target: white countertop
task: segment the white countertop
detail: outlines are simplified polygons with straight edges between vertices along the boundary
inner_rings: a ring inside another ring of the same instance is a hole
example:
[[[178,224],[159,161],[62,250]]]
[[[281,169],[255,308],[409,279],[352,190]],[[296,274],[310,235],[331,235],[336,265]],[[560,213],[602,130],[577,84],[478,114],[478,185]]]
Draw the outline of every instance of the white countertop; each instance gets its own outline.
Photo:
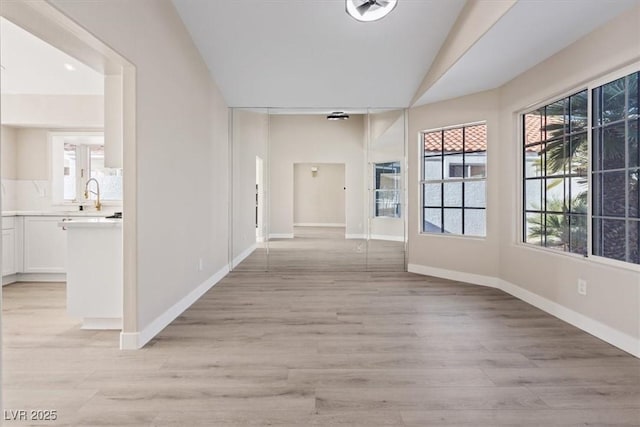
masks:
[[[67,229],[76,228],[122,228],[122,219],[110,218],[103,218],[73,218],[66,221],[62,221],[58,222],[58,225]]]
[[[112,215],[112,211],[97,211],[93,210],[83,211],[75,210],[77,211],[2,211],[2,217],[15,216],[49,216],[72,217],[103,217],[107,216]]]

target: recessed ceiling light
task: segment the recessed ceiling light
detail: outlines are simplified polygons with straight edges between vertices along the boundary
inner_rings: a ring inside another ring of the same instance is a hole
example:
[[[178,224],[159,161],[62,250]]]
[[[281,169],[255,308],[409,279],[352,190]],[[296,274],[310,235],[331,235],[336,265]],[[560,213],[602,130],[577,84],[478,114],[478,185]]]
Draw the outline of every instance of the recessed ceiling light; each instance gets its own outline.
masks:
[[[362,22],[371,22],[381,19],[390,13],[397,6],[397,0],[346,0],[346,10],[349,15],[355,19]]]
[[[333,112],[328,115],[327,114],[327,119],[330,120],[345,120],[349,118],[349,115],[344,112]]]
[[[75,66],[69,63],[65,63],[64,65],[65,69],[67,69],[69,71],[74,71],[76,70]]]

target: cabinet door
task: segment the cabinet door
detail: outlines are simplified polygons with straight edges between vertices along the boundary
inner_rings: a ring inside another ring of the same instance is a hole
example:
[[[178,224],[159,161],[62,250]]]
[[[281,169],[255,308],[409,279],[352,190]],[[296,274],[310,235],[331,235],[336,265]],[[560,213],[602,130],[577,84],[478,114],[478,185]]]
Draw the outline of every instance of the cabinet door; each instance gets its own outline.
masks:
[[[66,232],[57,225],[64,217],[46,217],[25,217],[24,222],[24,273],[65,273],[66,269],[67,247]]]
[[[15,263],[16,265],[15,242],[15,229],[9,229],[7,230],[2,230],[2,276],[15,274],[16,272]]]

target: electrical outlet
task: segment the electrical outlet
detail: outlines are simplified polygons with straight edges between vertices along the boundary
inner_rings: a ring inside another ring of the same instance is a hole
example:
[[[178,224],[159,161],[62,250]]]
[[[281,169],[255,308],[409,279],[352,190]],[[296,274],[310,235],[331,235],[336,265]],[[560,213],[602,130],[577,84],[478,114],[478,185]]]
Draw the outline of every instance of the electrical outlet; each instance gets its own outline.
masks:
[[[203,271],[203,259],[201,258],[199,258],[199,262],[198,265],[199,271]]]
[[[586,280],[580,279],[578,279],[578,281],[577,290],[578,294],[586,296],[587,294],[587,284]]]

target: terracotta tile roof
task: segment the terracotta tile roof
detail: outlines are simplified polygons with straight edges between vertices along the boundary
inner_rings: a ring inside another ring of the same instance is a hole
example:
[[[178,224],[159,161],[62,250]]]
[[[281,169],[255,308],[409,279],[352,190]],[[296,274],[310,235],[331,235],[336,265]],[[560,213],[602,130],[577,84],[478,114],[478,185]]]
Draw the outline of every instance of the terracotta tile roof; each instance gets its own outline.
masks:
[[[430,132],[424,134],[424,148],[425,152],[442,152],[444,138],[444,152],[462,152],[463,148],[463,128],[447,129],[443,131],[439,130]],[[485,124],[469,126],[464,128],[464,148],[466,152],[483,151],[487,150],[487,133]]]

